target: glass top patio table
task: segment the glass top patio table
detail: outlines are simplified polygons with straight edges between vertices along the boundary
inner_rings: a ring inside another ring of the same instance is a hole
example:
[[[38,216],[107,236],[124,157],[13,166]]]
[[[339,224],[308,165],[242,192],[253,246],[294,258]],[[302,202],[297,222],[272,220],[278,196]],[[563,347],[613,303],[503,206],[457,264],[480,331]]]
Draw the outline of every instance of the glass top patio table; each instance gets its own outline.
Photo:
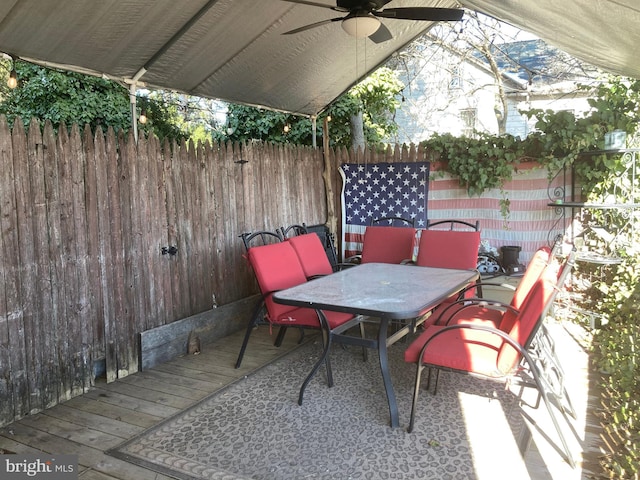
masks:
[[[321,319],[321,323],[329,337],[322,356],[303,384],[299,399],[301,405],[304,389],[325,359],[332,341],[377,349],[390,411],[391,427],[399,427],[399,421],[396,400],[388,368],[387,347],[411,331],[409,325],[389,337],[387,333],[389,320],[415,319],[476,280],[480,276],[476,270],[463,270],[388,264],[368,263],[346,269],[275,293],[273,298],[276,302],[289,305],[316,309]],[[378,333],[376,339],[365,339],[341,334],[355,323],[350,323],[328,332],[328,324],[323,319],[322,310],[335,311],[367,316],[378,320]]]

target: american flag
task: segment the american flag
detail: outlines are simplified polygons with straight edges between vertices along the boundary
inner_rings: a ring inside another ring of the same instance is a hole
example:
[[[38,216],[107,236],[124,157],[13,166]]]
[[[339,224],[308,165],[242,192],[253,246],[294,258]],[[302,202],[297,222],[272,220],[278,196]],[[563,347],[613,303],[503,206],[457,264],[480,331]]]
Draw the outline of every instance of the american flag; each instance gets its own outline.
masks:
[[[342,198],[343,238],[343,256],[347,257],[361,252],[362,238],[367,225],[374,219],[392,216],[414,219],[416,228],[425,228],[427,220],[427,208],[430,164],[426,162],[399,163],[343,164],[340,170],[343,180]]]

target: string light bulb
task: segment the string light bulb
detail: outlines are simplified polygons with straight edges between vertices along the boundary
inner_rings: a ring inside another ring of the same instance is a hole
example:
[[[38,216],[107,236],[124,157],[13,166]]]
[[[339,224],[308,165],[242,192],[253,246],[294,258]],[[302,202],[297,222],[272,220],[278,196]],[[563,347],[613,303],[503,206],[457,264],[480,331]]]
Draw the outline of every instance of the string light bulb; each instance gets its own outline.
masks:
[[[7,84],[10,89],[14,89],[18,86],[17,73],[14,66],[10,73],[8,80],[7,79]]]
[[[147,120],[146,110],[142,109],[140,114],[139,121],[142,124],[146,124],[148,119]]]
[[[285,124],[283,130],[286,135],[290,130],[290,126],[289,124]]]

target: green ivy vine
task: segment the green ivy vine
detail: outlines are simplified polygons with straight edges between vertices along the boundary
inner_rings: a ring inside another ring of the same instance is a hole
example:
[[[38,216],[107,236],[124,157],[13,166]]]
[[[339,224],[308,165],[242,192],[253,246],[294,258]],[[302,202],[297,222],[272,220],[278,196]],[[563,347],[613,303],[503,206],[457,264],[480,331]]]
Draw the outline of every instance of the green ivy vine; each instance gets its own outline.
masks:
[[[596,88],[589,102],[593,110],[585,116],[578,118],[571,112],[534,109],[520,113],[536,120],[536,131],[523,140],[509,135],[497,136],[479,134],[478,138],[458,137],[449,134],[435,135],[422,143],[425,149],[432,152],[442,171],[457,177],[461,185],[466,188],[470,196],[479,196],[487,190],[501,187],[512,178],[521,162],[534,160],[552,174],[573,165],[585,188],[590,188],[598,184],[610,169],[611,165],[605,167],[604,162],[611,161],[597,156],[594,162],[575,162],[581,152],[603,149],[605,133],[618,129],[624,130],[629,135],[633,135],[640,120],[640,80],[631,81],[620,77],[613,77]],[[503,215],[508,212],[508,202],[503,199]],[[583,90],[591,87],[578,86]]]

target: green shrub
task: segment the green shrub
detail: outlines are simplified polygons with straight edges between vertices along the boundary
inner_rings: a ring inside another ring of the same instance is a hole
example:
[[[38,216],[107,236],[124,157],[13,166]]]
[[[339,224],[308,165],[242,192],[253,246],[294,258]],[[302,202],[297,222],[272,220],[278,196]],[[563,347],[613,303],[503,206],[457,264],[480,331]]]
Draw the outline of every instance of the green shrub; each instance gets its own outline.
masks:
[[[623,479],[637,479],[640,474],[640,377],[638,370],[640,358],[640,323],[637,318],[640,307],[640,286],[636,278],[630,277],[633,281],[633,288],[627,291],[626,299],[620,298],[623,288],[610,293],[619,299],[615,307],[613,302],[609,303],[609,322],[594,336],[594,361],[596,366],[603,374],[602,423],[609,438],[613,439],[615,445],[610,455],[603,460],[603,466],[610,478]]]

